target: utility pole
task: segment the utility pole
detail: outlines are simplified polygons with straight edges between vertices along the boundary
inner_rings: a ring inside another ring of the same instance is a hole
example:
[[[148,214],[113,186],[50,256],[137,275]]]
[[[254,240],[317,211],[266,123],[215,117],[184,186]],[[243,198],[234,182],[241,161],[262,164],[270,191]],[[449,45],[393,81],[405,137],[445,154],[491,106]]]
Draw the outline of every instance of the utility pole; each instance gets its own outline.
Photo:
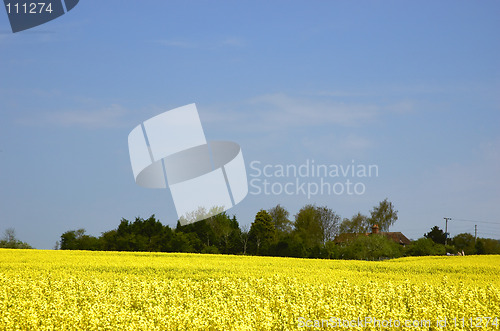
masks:
[[[448,232],[447,230],[448,220],[450,220],[452,219],[448,217],[444,217],[445,221],[446,221],[445,230],[445,245],[447,245]]]
[[[477,240],[477,225],[475,225],[475,244]]]

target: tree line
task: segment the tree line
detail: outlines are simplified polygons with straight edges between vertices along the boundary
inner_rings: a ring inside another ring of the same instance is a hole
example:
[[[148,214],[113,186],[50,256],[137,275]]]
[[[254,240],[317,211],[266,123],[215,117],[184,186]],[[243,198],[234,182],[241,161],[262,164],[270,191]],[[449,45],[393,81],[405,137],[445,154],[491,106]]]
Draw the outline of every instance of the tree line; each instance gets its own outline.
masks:
[[[240,226],[235,216],[231,217],[225,212],[188,225],[182,225],[178,222],[175,229],[160,223],[153,215],[147,219],[138,217],[133,221],[122,219],[116,229],[102,233],[98,238],[87,234],[84,229],[73,230],[62,233],[59,245],[59,249],[125,251],[179,252],[200,253],[260,255],[271,256],[340,259],[366,259],[370,260],[420,255],[443,255],[447,253],[454,254],[463,250],[465,254],[500,254],[500,241],[491,239],[475,238],[469,234],[461,234],[454,237],[448,245],[444,245],[443,232],[436,226],[421,238],[404,247],[382,235],[366,235],[376,223],[382,232],[386,232],[399,219],[392,203],[385,199],[372,209],[369,216],[358,213],[351,218],[342,218],[335,212],[326,206],[306,205],[291,220],[289,212],[280,204],[268,210],[259,210],[250,226]],[[358,234],[343,242],[336,242],[335,238],[344,233]]]
[[[32,248],[28,243],[21,241],[16,237],[15,230],[14,228],[7,228],[4,233],[2,240],[0,240],[0,248],[24,249],[32,249]]]

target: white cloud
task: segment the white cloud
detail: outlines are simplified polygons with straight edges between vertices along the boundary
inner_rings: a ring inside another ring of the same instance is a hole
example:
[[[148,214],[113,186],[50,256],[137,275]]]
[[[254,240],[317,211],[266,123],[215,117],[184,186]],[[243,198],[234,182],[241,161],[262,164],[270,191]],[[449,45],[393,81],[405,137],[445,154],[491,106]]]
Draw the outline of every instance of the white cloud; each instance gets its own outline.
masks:
[[[302,146],[304,147],[308,154],[315,155],[330,159],[362,158],[366,156],[370,149],[374,148],[376,144],[371,140],[359,134],[352,133],[345,135],[330,133],[322,135],[313,137],[308,136],[304,136],[301,141]],[[325,142],[327,142],[327,148],[325,148]]]
[[[337,90],[331,91],[325,90],[323,91],[322,91],[311,93],[313,95],[331,97],[361,97],[372,96],[374,95],[373,91],[372,93],[362,92],[356,92],[341,90]]]
[[[301,126],[306,125],[313,126],[329,124],[333,124],[345,126],[358,126],[374,119],[378,115],[379,107],[374,105],[347,103],[331,101],[324,101],[293,97],[283,94],[273,94],[269,95],[265,95],[252,99],[251,103],[260,107],[265,111],[265,116],[272,121],[278,121],[289,126]]]
[[[237,126],[239,130],[250,130],[254,132],[266,132],[285,131],[296,128],[309,128],[336,125],[343,127],[360,127],[376,120],[380,114],[381,110],[379,106],[372,104],[346,103],[315,98],[293,97],[282,93],[257,96],[237,105],[223,106],[212,106],[206,107],[207,111],[203,117],[209,122],[231,127]]]
[[[393,113],[402,114],[412,113],[415,109],[415,103],[412,101],[406,100],[407,101],[402,101],[392,104],[389,105],[383,108],[386,110]]]

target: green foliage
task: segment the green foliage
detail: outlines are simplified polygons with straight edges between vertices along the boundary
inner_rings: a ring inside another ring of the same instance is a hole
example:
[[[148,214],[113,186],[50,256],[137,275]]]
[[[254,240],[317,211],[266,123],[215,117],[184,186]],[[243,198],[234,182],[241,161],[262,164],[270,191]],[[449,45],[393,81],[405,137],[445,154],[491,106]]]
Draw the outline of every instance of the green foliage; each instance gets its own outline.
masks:
[[[492,239],[479,238],[475,241],[471,234],[459,234],[445,246],[441,244],[444,240],[444,232],[436,226],[422,237],[405,248],[384,235],[367,235],[372,224],[387,228],[397,220],[397,213],[390,202],[386,199],[372,210],[370,218],[360,213],[355,214],[351,219],[342,220],[332,209],[309,204],[299,210],[293,223],[289,222],[289,212],[279,204],[268,211],[260,210],[251,225],[245,224],[241,229],[235,216],[229,217],[225,211],[203,220],[182,226],[179,221],[175,229],[162,225],[153,215],[147,219],[137,218],[132,222],[123,218],[116,229],[105,232],[98,238],[86,234],[84,229],[73,230],[62,233],[60,241],[60,249],[136,251],[187,252],[218,254],[241,254],[270,255],[288,257],[343,259],[364,259],[373,260],[398,257],[404,254],[417,256],[455,254],[464,250],[465,254],[500,254],[500,241]],[[29,248],[27,244],[18,241],[15,237],[14,232],[9,230],[4,240],[0,241],[0,247]],[[341,244],[335,244],[334,237],[339,234],[353,233],[358,235],[347,235]]]
[[[474,236],[468,233],[462,233],[457,235],[453,238],[452,243],[456,248],[459,252],[464,251],[464,253],[468,255],[477,253],[476,252],[475,247],[475,240]]]
[[[294,234],[305,246],[306,251],[310,252],[315,258],[319,254],[315,253],[327,244],[326,243],[333,240],[338,233],[339,229],[340,216],[336,214],[333,210],[325,206],[321,207],[318,207],[314,205],[306,205],[295,215],[294,230]]]
[[[481,239],[477,239],[475,243],[475,253],[478,254],[485,254],[485,250],[483,241]]]
[[[316,209],[316,206],[312,205],[305,205],[295,216],[295,220],[294,225],[295,229],[294,232],[295,236],[301,240],[305,246],[306,250],[309,250],[316,246],[321,244],[323,240],[322,228],[320,223],[319,216]]]
[[[0,242],[0,248],[22,249],[32,249],[32,247],[27,243],[21,241],[16,238],[15,231],[13,228],[7,228],[4,233],[4,237]]]
[[[251,226],[249,233],[249,240],[251,249],[254,254],[261,255],[268,255],[270,251],[271,246],[275,240],[276,236],[276,230],[274,226],[272,218],[266,210],[260,210],[256,215],[255,219]]]
[[[406,255],[411,256],[416,256],[439,255],[445,255],[446,251],[445,246],[442,244],[435,243],[432,239],[428,238],[420,238],[409,245],[405,250]]]
[[[378,206],[375,206],[370,213],[370,218],[358,212],[350,219],[344,219],[340,225],[338,231],[340,233],[369,233],[373,225],[378,224],[380,232],[387,232],[392,225],[397,221],[398,217],[397,215],[398,211],[394,209],[393,204],[386,199],[380,202]]]
[[[219,249],[215,246],[205,246],[201,251],[201,253],[206,254],[220,254]]]
[[[434,226],[431,230],[431,231],[425,234],[424,235],[425,238],[429,238],[430,239],[435,243],[442,244],[444,245],[445,243],[446,235],[443,230],[438,227],[439,226]]]
[[[398,244],[382,235],[375,234],[373,235],[359,235],[345,247],[341,248],[340,256],[345,259],[371,260],[375,260],[400,257],[402,255],[401,248]],[[335,254],[334,250],[331,254]]]
[[[370,226],[368,217],[358,212],[358,213],[350,219],[344,219],[340,225],[339,230],[339,234],[346,233],[366,233],[370,231]]]
[[[394,209],[393,204],[386,199],[380,202],[378,206],[374,207],[374,208],[371,212],[371,216],[369,220],[370,227],[376,224],[379,226],[380,231],[387,232],[392,225],[397,221],[398,217],[397,215],[398,211]]]
[[[61,235],[61,244],[60,249],[65,250],[101,250],[99,239],[85,234],[85,229],[77,229],[79,230],[67,231]]]
[[[289,219],[289,212],[279,204],[278,205],[268,210],[268,212],[271,217],[278,236],[280,238],[287,235],[287,234],[291,233],[292,229],[292,223]]]
[[[125,219],[122,219],[117,229],[115,234],[111,233],[110,236],[115,236],[112,240],[115,249],[121,251],[160,251],[159,247],[165,230],[162,224],[152,215],[149,219],[144,219],[137,217],[133,223]],[[107,242],[103,242],[102,245],[106,246]]]
[[[316,207],[316,211],[320,226],[321,230],[322,240],[323,247],[328,241],[332,241],[338,234],[339,230],[339,225],[341,217],[335,213],[332,209],[326,207],[327,206]]]
[[[232,219],[225,213],[227,212],[223,212],[214,216],[213,216],[206,220],[213,234],[213,242],[221,253],[236,253],[238,249],[239,245],[239,225],[234,216]]]
[[[476,244],[476,253],[479,254],[500,254],[500,240],[491,239],[487,238],[478,238]]]

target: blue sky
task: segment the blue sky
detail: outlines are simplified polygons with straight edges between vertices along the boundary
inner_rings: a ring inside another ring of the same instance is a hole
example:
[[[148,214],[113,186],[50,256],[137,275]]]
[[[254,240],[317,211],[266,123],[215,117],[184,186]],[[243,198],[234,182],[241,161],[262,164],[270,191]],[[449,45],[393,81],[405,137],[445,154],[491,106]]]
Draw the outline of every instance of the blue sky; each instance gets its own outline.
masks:
[[[309,159],[319,164],[377,164],[380,176],[361,179],[367,190],[363,195],[317,195],[309,199],[303,195],[249,195],[238,205],[228,211],[242,224],[250,224],[259,208],[267,209],[279,203],[294,215],[304,204],[326,205],[344,217],[367,212],[387,196],[399,212],[399,221],[391,228],[416,240],[435,225],[444,227],[443,216],[457,219],[449,222],[450,235],[473,231],[476,223],[480,236],[500,239],[500,37],[500,3],[496,1],[425,1],[421,2],[383,1],[350,2],[346,1],[83,1],[73,11],[39,27],[12,34],[6,13],[0,9],[0,231],[13,226],[19,238],[41,249],[51,249],[64,231],[84,227],[92,236],[117,227],[121,218],[157,216],[162,223],[175,227],[177,219],[169,191],[140,188],[134,183],[127,146],[128,133],[141,122],[166,110],[196,102],[207,140],[231,140],[240,143],[249,174],[249,163],[301,165]]]

